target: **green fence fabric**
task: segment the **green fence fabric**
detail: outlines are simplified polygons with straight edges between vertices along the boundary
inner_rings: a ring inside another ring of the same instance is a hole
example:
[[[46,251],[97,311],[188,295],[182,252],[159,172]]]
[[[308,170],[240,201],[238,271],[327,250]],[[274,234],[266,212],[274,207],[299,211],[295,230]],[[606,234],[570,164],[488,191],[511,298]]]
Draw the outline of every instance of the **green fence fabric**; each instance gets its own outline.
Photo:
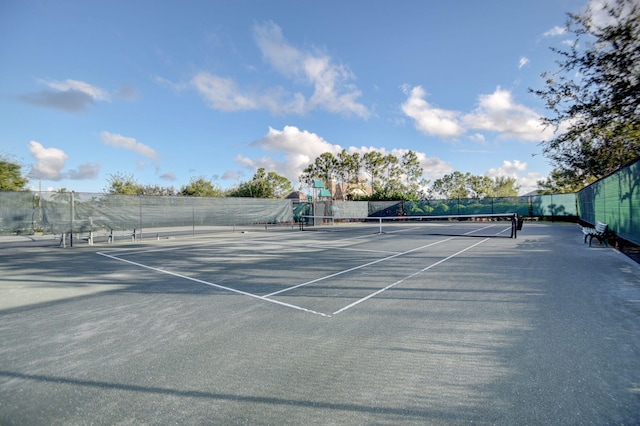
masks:
[[[417,201],[382,201],[369,203],[369,216],[374,217],[397,216],[460,215],[485,214],[516,213],[521,216],[548,217],[555,217],[560,216],[577,217],[576,194],[560,194],[558,195],[545,195],[510,197],[497,197],[458,199],[425,200]]]
[[[293,222],[292,203],[288,200],[281,200],[246,198],[227,198],[136,196],[87,193],[0,192],[0,235],[27,234],[38,232],[49,234],[75,233],[101,230],[125,231],[140,230],[146,228],[245,225],[268,223],[284,223]]]
[[[0,235],[23,233],[28,234],[39,231],[49,234],[86,232],[99,230],[130,231],[148,228],[213,226],[224,225],[244,225],[262,223],[285,223],[297,221],[304,215],[331,216],[338,218],[482,214],[503,213],[516,213],[522,216],[577,216],[575,194],[493,198],[471,199],[406,201],[348,201],[324,200],[311,203],[249,198],[228,198],[137,196],[101,194],[97,193],[0,192]]]
[[[599,221],[608,224],[610,229],[618,236],[640,246],[640,160],[637,161],[594,183],[580,191],[577,195],[580,220],[594,225]]]

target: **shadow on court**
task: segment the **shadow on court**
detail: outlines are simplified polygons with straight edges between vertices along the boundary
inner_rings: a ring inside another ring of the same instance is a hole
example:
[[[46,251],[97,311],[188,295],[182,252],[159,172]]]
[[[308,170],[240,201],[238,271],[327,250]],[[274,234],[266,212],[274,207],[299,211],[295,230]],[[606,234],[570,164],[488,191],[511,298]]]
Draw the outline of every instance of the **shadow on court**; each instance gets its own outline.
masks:
[[[583,244],[581,231],[575,225],[527,223],[517,239],[450,237],[442,235],[377,236],[372,239],[343,240],[318,233],[258,233],[215,239],[182,240],[60,249],[53,247],[0,247],[0,424],[302,424],[551,424],[556,423],[635,424],[640,403],[640,268],[613,249]],[[116,259],[97,255],[98,251],[111,253]],[[324,317],[295,307],[326,313]]]

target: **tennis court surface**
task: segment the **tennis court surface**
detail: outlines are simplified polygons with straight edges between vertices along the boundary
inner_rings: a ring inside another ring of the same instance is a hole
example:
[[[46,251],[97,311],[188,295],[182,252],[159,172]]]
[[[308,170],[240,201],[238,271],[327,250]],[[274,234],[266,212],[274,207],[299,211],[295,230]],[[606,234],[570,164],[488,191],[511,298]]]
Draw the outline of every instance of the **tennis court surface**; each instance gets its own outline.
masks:
[[[308,232],[289,227],[227,231],[206,235],[57,248],[55,243],[0,242],[0,424],[465,424],[637,424],[640,411],[640,267],[615,250],[596,244],[589,248],[576,224],[526,223],[515,239],[511,222],[468,222],[393,223],[383,228],[358,224],[333,224]]]

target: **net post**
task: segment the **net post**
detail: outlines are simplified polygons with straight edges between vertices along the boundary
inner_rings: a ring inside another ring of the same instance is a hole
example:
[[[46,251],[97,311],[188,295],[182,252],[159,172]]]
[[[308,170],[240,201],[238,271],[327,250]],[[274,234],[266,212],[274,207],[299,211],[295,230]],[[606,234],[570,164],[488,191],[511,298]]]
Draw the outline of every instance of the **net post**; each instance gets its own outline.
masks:
[[[380,217],[378,218],[379,222],[379,234],[383,234],[382,225],[382,217]]]

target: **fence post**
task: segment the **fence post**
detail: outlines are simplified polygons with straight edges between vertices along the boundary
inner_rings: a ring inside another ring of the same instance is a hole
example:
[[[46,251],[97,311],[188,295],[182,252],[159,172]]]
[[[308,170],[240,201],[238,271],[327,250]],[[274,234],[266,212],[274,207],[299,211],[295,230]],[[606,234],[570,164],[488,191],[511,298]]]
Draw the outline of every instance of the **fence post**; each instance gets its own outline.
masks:
[[[70,241],[69,243],[70,247],[73,247],[73,239],[74,219],[75,211],[74,200],[74,196],[75,192],[71,190],[70,197],[70,212],[71,216],[70,223]]]

